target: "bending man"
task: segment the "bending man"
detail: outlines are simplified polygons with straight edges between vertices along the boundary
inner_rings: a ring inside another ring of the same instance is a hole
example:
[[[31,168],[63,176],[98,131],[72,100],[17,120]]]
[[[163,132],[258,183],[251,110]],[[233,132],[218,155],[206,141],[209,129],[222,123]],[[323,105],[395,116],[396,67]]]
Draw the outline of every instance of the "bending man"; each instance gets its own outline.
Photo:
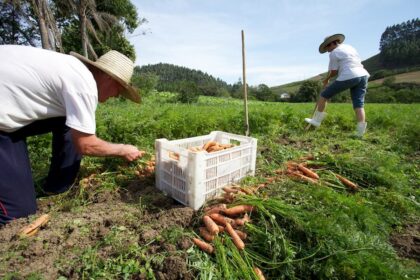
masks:
[[[98,102],[104,102],[109,98],[121,95],[135,102],[140,103],[140,97],[136,89],[129,85],[134,67],[133,62],[126,56],[116,51],[110,51],[94,62],[76,53],[67,55],[47,50],[25,46],[3,45],[0,49],[0,93],[1,97],[0,108],[0,225],[13,219],[27,216],[36,212],[36,198],[26,142],[28,136],[52,132],[52,153],[50,169],[43,191],[54,194],[64,192],[73,184],[79,170],[82,155],[95,156],[116,156],[132,161],[142,156],[144,152],[131,145],[109,143],[96,137],[95,112]]]

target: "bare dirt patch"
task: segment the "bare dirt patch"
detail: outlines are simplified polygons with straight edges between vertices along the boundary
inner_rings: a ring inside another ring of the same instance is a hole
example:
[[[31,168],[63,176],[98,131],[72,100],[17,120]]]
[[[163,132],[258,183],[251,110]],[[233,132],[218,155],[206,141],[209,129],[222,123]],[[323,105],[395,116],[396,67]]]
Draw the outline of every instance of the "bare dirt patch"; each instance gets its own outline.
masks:
[[[128,187],[117,191],[101,192],[90,199],[91,203],[83,206],[66,208],[54,208],[56,204],[53,199],[45,198],[39,202],[39,210],[37,214],[31,217],[16,220],[0,229],[0,278],[13,276],[13,279],[26,279],[32,275],[40,276],[44,279],[56,279],[63,276],[69,279],[80,279],[94,272],[94,268],[85,267],[93,264],[117,257],[122,252],[128,252],[126,258],[129,259],[131,253],[127,248],[134,246],[142,252],[133,257],[142,265],[148,266],[157,279],[192,279],[194,275],[187,269],[186,256],[186,250],[192,245],[187,236],[170,240],[164,236],[174,228],[183,229],[190,227],[195,214],[191,208],[183,206],[163,194],[151,185],[144,185],[145,181],[133,181]],[[51,218],[47,225],[35,236],[24,239],[18,238],[17,232],[35,218],[44,213],[50,213]],[[133,278],[140,279],[148,279],[146,273],[140,273]]]
[[[390,240],[394,248],[396,249],[397,253],[400,257],[413,259],[420,263],[420,224],[411,224],[407,225],[401,233],[395,233],[391,236]]]

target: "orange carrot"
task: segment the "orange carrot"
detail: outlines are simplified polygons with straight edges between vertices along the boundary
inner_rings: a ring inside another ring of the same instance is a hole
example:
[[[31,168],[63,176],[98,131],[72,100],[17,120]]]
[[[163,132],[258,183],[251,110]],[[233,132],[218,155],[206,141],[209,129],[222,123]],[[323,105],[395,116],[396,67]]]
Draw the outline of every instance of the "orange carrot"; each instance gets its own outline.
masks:
[[[208,216],[206,214],[203,218],[203,221],[210,234],[214,235],[219,233],[219,229],[215,222]]]
[[[351,189],[355,191],[356,191],[360,188],[357,185],[344,177],[337,174],[334,174],[342,183]]]
[[[253,269],[256,274],[257,275],[259,280],[265,280],[265,278],[262,272],[258,267],[254,267]]]
[[[223,187],[222,190],[227,193],[234,193],[234,194],[238,192],[240,190],[236,189],[232,188],[233,187],[229,187],[225,186],[227,187]]]
[[[310,183],[316,184],[318,183],[317,180],[316,180],[312,178],[310,178],[302,174],[296,172],[291,174],[293,175],[291,176],[294,176],[305,181],[306,181]]]
[[[244,232],[239,230],[235,230],[235,231],[242,240],[245,240],[247,238],[247,234]]]
[[[206,150],[210,147],[218,144],[216,143],[218,142],[212,141],[208,141],[208,142],[204,144],[202,149],[205,150]]]
[[[319,178],[318,174],[317,174],[308,168],[304,167],[301,163],[300,165],[299,163],[298,168],[300,170],[307,176],[314,179],[319,179]]]
[[[197,238],[193,238],[193,241],[195,244],[197,246],[202,250],[210,254],[211,254],[215,251],[214,250],[213,246]]]
[[[26,237],[35,235],[39,230],[40,228],[46,224],[49,220],[50,216],[48,214],[44,214],[42,215],[30,224],[22,229],[20,232],[20,236],[22,237]]]
[[[242,240],[237,233],[232,227],[230,224],[226,224],[226,230],[232,238],[233,241],[236,246],[239,250],[243,250],[245,246],[244,242]]]
[[[201,227],[199,228],[200,236],[203,237],[206,241],[210,242],[213,241],[215,236],[210,233],[207,229],[206,227]]]
[[[214,213],[210,215],[211,219],[218,224],[224,226],[226,226],[226,224],[234,224],[234,220],[231,219],[220,214],[219,214]]]
[[[218,224],[219,229],[219,233],[220,233],[224,232],[225,228],[223,226],[219,225]]]
[[[254,209],[254,207],[250,205],[239,205],[232,207],[225,210],[224,211],[225,214],[229,216],[234,216],[249,212],[252,212]]]
[[[213,213],[219,213],[223,212],[226,208],[226,204],[218,204],[212,207],[208,207],[210,208],[205,209],[205,215],[209,215]]]
[[[241,218],[235,219],[235,224],[238,226],[243,226],[246,222],[250,222],[251,221],[248,215],[249,214],[245,214],[243,218]]]
[[[240,188],[240,191],[248,195],[253,194],[253,190],[249,188],[245,188],[244,187]]]

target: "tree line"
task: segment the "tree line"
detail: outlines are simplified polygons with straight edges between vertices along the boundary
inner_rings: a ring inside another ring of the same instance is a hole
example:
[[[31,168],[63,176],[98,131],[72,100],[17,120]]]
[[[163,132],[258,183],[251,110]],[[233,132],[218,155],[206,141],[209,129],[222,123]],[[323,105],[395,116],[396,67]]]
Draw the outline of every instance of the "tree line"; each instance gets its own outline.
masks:
[[[163,63],[147,65],[141,67],[137,66],[134,72],[133,83],[141,89],[147,94],[153,90],[175,92],[179,93],[179,101],[189,103],[197,101],[199,95],[221,97],[243,98],[243,84],[241,80],[233,84],[229,84],[222,80],[199,70],[190,69],[186,67]],[[247,85],[249,98],[252,99],[266,101],[276,101],[276,97],[268,86],[264,84],[256,86],[251,86]]]
[[[381,36],[380,45],[380,56],[382,64],[387,67],[411,66],[420,64],[420,19],[416,18],[405,22],[387,27]]]

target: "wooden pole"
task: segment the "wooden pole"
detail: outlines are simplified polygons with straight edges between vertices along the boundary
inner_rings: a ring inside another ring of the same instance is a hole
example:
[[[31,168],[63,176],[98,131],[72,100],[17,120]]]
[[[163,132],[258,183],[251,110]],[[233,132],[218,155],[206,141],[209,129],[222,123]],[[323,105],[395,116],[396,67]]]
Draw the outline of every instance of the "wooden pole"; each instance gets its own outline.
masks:
[[[244,99],[245,125],[245,135],[248,136],[249,136],[249,125],[248,112],[247,93],[246,73],[245,54],[244,32],[242,29],[241,33],[242,37],[242,50],[243,78],[243,83]]]

